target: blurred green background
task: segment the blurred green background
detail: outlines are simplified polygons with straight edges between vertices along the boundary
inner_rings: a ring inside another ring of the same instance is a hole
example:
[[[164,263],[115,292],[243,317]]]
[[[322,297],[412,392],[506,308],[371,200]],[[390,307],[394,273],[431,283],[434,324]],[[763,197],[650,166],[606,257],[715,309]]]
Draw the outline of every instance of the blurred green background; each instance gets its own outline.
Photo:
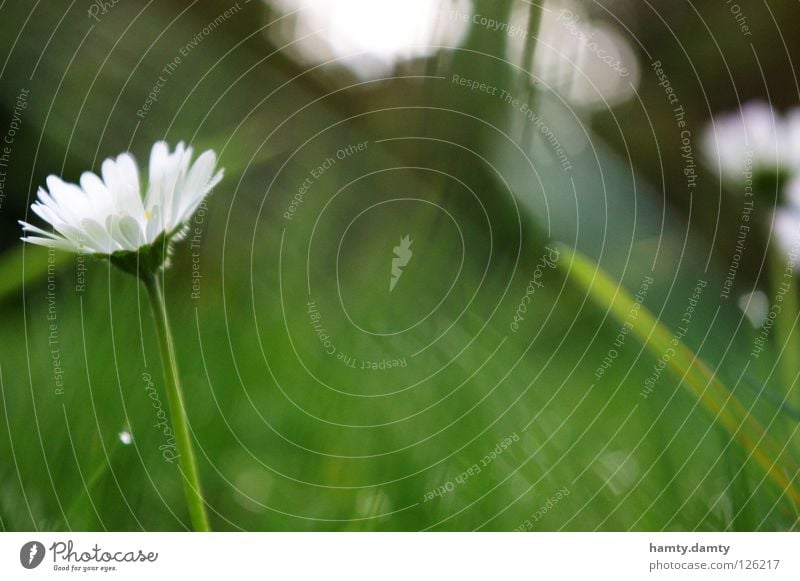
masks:
[[[127,148],[143,163],[157,138],[216,150],[227,173],[195,220],[199,235],[177,247],[165,288],[212,527],[219,530],[788,530],[797,527],[798,510],[669,370],[663,371],[650,397],[640,395],[657,359],[632,337],[615,346],[621,326],[568,279],[563,268],[538,267],[552,240],[582,250],[633,294],[652,276],[643,304],[671,329],[678,328],[698,279],[708,282],[684,339],[776,439],[797,457],[797,407],[781,404],[786,388],[775,380],[775,348],[749,361],[756,330],[736,304],[736,297],[759,288],[763,253],[756,235],[739,271],[731,301],[718,298],[733,248],[740,205],[698,161],[700,188],[688,194],[673,113],[649,64],[660,59],[679,95],[695,140],[712,114],[757,96],[787,107],[799,100],[793,65],[800,40],[789,32],[800,14],[797,3],[766,2],[746,13],[753,35],[745,38],[724,2],[604,2],[544,5],[543,32],[564,9],[617,32],[630,49],[629,66],[638,68],[616,102],[569,100],[570,86],[528,69],[550,49],[474,22],[472,14],[537,30],[530,3],[506,0],[449,3],[442,23],[467,15],[467,25],[456,44],[402,61],[367,78],[349,65],[367,60],[363,53],[316,63],[294,50],[326,36],[299,37],[284,2],[120,2],[91,17],[92,4],[5,2],[0,9],[2,134],[20,111],[0,208],[0,527],[4,530],[184,530],[188,525],[177,468],[162,456],[164,442],[147,389],[148,373],[165,399],[149,307],[136,281],[98,261],[20,245],[17,223],[50,172],[71,180]],[[453,83],[453,74],[505,90],[535,111],[563,148],[570,167],[565,170],[544,130],[500,97]],[[389,292],[392,251],[409,234],[414,254],[393,292]],[[149,110],[138,115],[167,64],[181,56]],[[532,278],[540,282],[516,331],[510,326]],[[307,178],[312,183],[289,220],[292,199]],[[612,348],[617,356],[603,374],[597,373]]]

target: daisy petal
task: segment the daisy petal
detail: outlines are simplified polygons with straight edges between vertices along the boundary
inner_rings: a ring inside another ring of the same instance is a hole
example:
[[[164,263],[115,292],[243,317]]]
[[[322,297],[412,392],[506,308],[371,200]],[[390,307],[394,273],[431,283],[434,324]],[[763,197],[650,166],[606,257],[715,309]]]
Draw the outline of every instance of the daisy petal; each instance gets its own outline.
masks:
[[[66,182],[56,175],[49,175],[46,180],[47,187],[38,189],[37,199],[31,206],[32,212],[52,227],[52,231],[21,221],[25,241],[34,244],[49,244],[76,252],[89,251],[94,253],[110,255],[118,251],[134,252],[149,246],[162,236],[176,240],[176,233],[185,229],[192,214],[210,190],[222,178],[222,171],[216,169],[217,157],[212,150],[204,152],[192,163],[193,149],[180,141],[172,152],[164,141],[158,141],[151,148],[149,163],[149,180],[143,197],[137,162],[129,152],[102,161],[99,174],[85,172],[80,176],[79,185]]]

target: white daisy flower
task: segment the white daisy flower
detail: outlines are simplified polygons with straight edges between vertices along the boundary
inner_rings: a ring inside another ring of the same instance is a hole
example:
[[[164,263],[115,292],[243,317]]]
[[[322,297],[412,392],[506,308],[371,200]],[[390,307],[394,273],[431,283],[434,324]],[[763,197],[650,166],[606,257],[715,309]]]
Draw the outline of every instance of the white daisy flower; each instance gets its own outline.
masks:
[[[142,192],[137,164],[129,152],[107,159],[102,164],[101,177],[91,172],[81,174],[80,185],[68,183],[53,174],[47,178],[47,189],[40,187],[37,201],[30,207],[40,218],[51,225],[54,231],[50,232],[20,220],[25,234],[22,241],[69,251],[111,257],[113,261],[127,270],[119,261],[142,255],[137,263],[146,267],[160,267],[166,258],[166,249],[170,241],[178,239],[192,215],[209,192],[222,179],[223,169],[215,172],[217,160],[213,150],[204,151],[192,164],[192,148],[180,143],[171,154],[165,141],[159,141],[152,146],[149,165],[149,181],[146,191]],[[140,264],[142,257],[152,259],[150,264]]]
[[[741,182],[745,169],[750,169],[755,174],[760,173],[778,176],[797,168],[800,149],[800,131],[800,118],[795,114],[790,115],[789,119],[785,119],[768,104],[761,101],[748,102],[738,111],[716,117],[713,123],[707,126],[702,136],[701,144],[703,153],[711,167],[718,170],[722,178],[735,182]],[[751,168],[745,167],[748,159],[752,162]]]

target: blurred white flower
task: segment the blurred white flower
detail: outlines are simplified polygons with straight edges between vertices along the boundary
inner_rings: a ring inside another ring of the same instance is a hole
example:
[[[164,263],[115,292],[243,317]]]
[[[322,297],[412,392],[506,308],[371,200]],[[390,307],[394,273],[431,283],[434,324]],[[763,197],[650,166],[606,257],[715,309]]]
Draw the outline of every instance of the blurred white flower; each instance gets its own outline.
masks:
[[[702,139],[702,150],[710,165],[719,172],[723,180],[742,183],[753,190],[756,195],[777,196],[772,233],[775,245],[787,259],[790,267],[800,271],[800,107],[795,107],[783,116],[764,101],[753,101],[743,105],[738,112],[721,115],[706,127]],[[755,325],[759,316],[753,316],[742,306]]]
[[[143,196],[137,165],[132,155],[128,153],[104,160],[101,169],[102,178],[91,172],[81,174],[80,185],[68,183],[53,174],[47,178],[47,189],[40,188],[37,201],[31,207],[34,213],[54,228],[53,233],[20,220],[25,234],[22,241],[74,252],[110,256],[134,253],[159,241],[167,243],[179,235],[191,216],[208,193],[222,178],[223,170],[216,171],[216,154],[211,150],[206,151],[192,164],[192,148],[180,143],[171,154],[166,142],[160,141],[152,146],[149,165],[149,184]]]
[[[740,308],[751,323],[756,328],[760,328],[765,321],[769,311],[769,299],[763,291],[757,290],[751,293],[746,293],[740,296],[737,303]]]
[[[550,0],[543,5],[539,30],[527,30],[530,6],[528,2],[514,3],[511,18],[512,30],[523,30],[525,34],[510,34],[508,41],[508,59],[518,65],[524,65],[528,38],[532,35],[536,38],[532,72],[537,83],[557,93],[571,104],[581,108],[603,110],[626,101],[635,95],[640,79],[640,70],[636,54],[628,40],[611,23],[590,17],[584,5],[570,0]]]
[[[268,32],[282,49],[300,60],[318,63],[345,56],[341,63],[361,78],[374,78],[390,72],[398,61],[431,55],[439,49],[439,45],[452,46],[458,43],[466,30],[470,6],[468,0],[268,0],[268,5],[284,14],[279,26],[270,26]]]
[[[743,105],[739,111],[718,116],[704,130],[701,143],[702,151],[710,166],[719,172],[723,180],[740,181],[745,171],[775,175],[786,174],[797,170],[799,164],[800,142],[800,111],[794,111],[785,118],[764,101],[753,101]]]
[[[784,198],[787,206],[790,206],[800,210],[800,172],[798,172],[796,176],[788,182],[785,187]]]
[[[776,244],[791,262],[795,270],[800,270],[800,260],[798,260],[800,252],[800,178],[796,178],[788,185],[786,195],[787,203],[776,208],[773,229],[773,233]]]

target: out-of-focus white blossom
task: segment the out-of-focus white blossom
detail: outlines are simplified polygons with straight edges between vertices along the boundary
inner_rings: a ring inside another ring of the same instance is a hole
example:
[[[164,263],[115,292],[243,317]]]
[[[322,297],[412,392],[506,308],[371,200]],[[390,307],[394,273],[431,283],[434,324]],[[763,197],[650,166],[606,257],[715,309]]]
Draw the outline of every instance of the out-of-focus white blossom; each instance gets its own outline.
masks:
[[[283,15],[267,30],[273,40],[285,52],[300,60],[316,64],[336,59],[358,76],[366,79],[381,76],[389,72],[400,61],[434,54],[442,46],[456,46],[467,30],[471,7],[468,0],[269,0],[268,5]]]
[[[751,293],[747,293],[740,296],[737,303],[740,308],[751,323],[756,328],[760,328],[765,321],[769,310],[769,299],[763,291],[757,290]]]
[[[788,261],[792,261],[795,270],[800,270],[800,176],[791,181],[785,192],[785,203],[776,208],[773,229],[773,235],[777,246],[784,252]]]
[[[733,182],[741,182],[745,172],[791,175],[800,168],[800,110],[793,111],[786,116],[781,115],[764,101],[753,101],[743,105],[740,110],[715,117],[704,130],[701,142],[702,151],[710,167],[718,171],[723,180]]]

